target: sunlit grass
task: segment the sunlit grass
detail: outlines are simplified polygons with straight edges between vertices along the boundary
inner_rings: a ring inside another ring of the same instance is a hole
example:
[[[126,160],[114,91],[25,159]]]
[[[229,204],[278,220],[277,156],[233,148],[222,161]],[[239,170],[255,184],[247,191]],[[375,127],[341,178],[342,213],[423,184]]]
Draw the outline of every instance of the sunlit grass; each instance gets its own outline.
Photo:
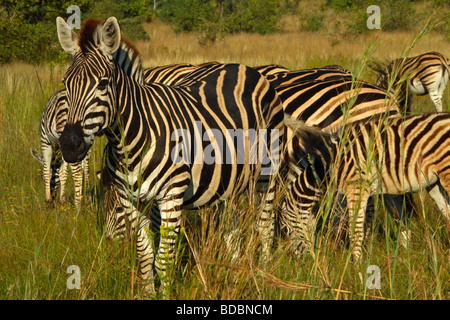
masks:
[[[450,299],[449,236],[444,222],[430,198],[425,193],[415,196],[418,214],[411,221],[412,239],[407,250],[399,245],[397,225],[378,202],[373,235],[365,242],[363,258],[360,264],[351,264],[349,248],[344,244],[334,243],[332,228],[328,227],[319,235],[313,253],[294,257],[287,242],[277,239],[271,260],[265,263],[259,261],[258,251],[259,241],[255,228],[259,208],[240,198],[231,202],[222,219],[223,227],[217,227],[216,208],[209,208],[186,213],[172,292],[172,299]],[[104,140],[96,140],[91,157],[90,185],[85,192],[81,212],[73,206],[73,184],[69,179],[67,203],[47,207],[44,201],[44,188],[39,163],[31,158],[29,147],[39,148],[39,123],[45,103],[52,93],[63,86],[60,82],[66,66],[44,64],[37,66],[16,63],[0,67],[0,172],[3,181],[0,187],[0,298],[5,299],[132,299],[144,297],[137,275],[137,268],[133,243],[107,242],[103,234],[103,208],[95,172],[100,170]],[[354,38],[296,31],[263,36],[243,34],[233,35],[206,47],[199,46],[195,35],[174,33],[158,20],[147,25],[152,41],[136,43],[144,59],[144,67],[184,62],[197,63],[212,61],[245,63],[251,66],[274,63],[297,69],[333,64],[339,64],[353,71],[360,62],[365,49],[376,38],[372,59],[392,59],[401,54],[416,35],[406,32],[368,34]],[[431,33],[417,43],[412,54],[433,50],[448,53],[450,46],[439,34]],[[242,236],[237,245],[241,253],[236,261],[223,240],[231,227],[237,227]],[[375,264],[381,269],[381,290],[366,288],[367,268]],[[81,290],[68,289],[66,283],[69,276],[66,269],[71,265],[78,265],[81,271]],[[431,100],[426,96],[414,98],[413,111],[428,112],[435,110]],[[450,96],[448,88],[443,98],[445,111],[449,108]],[[232,218],[237,212],[242,218],[237,226]],[[368,72],[363,76],[369,81],[374,82],[374,75]]]

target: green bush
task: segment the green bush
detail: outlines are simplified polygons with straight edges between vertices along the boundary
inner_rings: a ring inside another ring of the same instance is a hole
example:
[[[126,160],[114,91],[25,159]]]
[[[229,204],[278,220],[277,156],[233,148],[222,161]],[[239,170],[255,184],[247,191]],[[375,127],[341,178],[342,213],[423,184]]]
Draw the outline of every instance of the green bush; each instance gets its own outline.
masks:
[[[58,1],[54,0],[24,1],[0,0],[0,64],[16,61],[22,61],[30,63],[39,63],[45,61],[59,61],[61,57],[61,48],[58,42],[55,19],[58,15],[66,19],[71,15],[66,12],[68,6],[77,4],[80,8],[82,21],[89,17],[105,19],[114,15],[119,21],[122,27],[124,36],[132,40],[141,39],[150,40],[141,23],[151,20],[153,14],[149,7],[154,0],[117,0],[113,1],[97,0],[82,0]]]
[[[244,1],[239,1],[231,2],[225,21],[226,21],[227,30],[231,33],[240,32],[255,32],[261,34],[271,33],[276,31],[278,22],[281,14],[278,8],[278,2],[275,0],[246,0]]]
[[[1,64],[19,60],[24,62],[33,63],[45,60],[52,60],[58,56],[60,51],[56,44],[57,38],[54,25],[47,22],[41,22],[34,24],[27,24],[21,19],[14,19],[10,21],[7,19],[0,19],[0,62]]]
[[[405,30],[411,29],[413,25],[415,14],[414,9],[413,9],[409,0],[387,0],[379,3],[380,11],[380,17],[381,27],[384,31]],[[347,32],[351,34],[368,32],[370,31],[367,27],[367,20],[369,16],[366,11],[367,9],[373,2],[369,0],[354,0],[353,3],[354,8],[351,13],[352,17],[347,25]]]
[[[196,32],[200,34],[200,42],[214,41],[219,35],[241,32],[254,32],[262,34],[270,33],[277,30],[279,20],[281,16],[281,10],[278,6],[278,0],[243,0],[239,1],[225,0],[220,1],[202,0],[166,0],[161,7],[160,14],[161,18],[170,23],[176,32]]]
[[[160,12],[161,18],[162,18],[171,24],[176,32],[185,32],[200,31],[208,21],[216,23],[214,9],[210,0],[166,0],[162,5]]]
[[[324,24],[323,25],[324,16],[320,15],[314,15],[310,16],[306,16],[301,18],[302,24],[301,30],[314,32],[318,31],[323,28]]]

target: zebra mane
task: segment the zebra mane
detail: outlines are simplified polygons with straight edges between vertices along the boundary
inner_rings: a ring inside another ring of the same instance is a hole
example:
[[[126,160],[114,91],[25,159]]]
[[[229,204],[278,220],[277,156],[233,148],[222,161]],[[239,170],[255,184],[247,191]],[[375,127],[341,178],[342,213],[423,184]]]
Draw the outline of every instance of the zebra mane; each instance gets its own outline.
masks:
[[[142,62],[139,52],[135,47],[128,39],[121,37],[121,45],[113,55],[113,60],[118,67],[121,68],[126,75],[133,78],[139,83],[143,83],[144,81]],[[100,42],[100,30],[104,23],[104,20],[93,18],[88,18],[83,24],[79,37],[78,44],[82,52],[87,52],[98,46]]]

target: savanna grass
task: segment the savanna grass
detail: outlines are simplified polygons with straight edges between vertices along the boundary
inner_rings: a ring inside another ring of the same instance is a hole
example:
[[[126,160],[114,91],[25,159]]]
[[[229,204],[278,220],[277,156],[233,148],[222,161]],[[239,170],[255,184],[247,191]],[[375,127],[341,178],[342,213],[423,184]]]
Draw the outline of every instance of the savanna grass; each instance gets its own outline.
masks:
[[[252,194],[231,199],[223,208],[209,207],[186,213],[183,219],[171,289],[171,299],[450,299],[449,237],[447,228],[438,210],[426,193],[415,194],[417,213],[410,222],[412,237],[406,248],[400,245],[400,234],[403,229],[386,210],[380,199],[375,201],[375,218],[370,235],[365,242],[361,263],[351,263],[348,236],[336,236],[333,221],[342,218],[334,209],[334,196],[330,189],[318,207],[327,217],[319,226],[315,244],[308,253],[295,257],[290,246],[278,233],[270,261],[259,261],[260,240],[255,228],[260,209],[259,200]],[[67,203],[46,206],[40,166],[30,155],[30,147],[39,148],[39,123],[45,103],[52,93],[61,87],[60,81],[67,66],[43,64],[38,66],[17,63],[0,66],[0,172],[2,179],[0,190],[0,299],[139,299],[145,297],[138,278],[136,257],[133,242],[107,241],[103,233],[104,210],[101,191],[95,173],[101,169],[104,139],[96,139],[91,157],[90,183],[84,192],[82,209],[78,212],[73,203],[73,185],[69,179]],[[199,63],[208,61],[239,62],[252,66],[275,63],[294,69],[340,64],[373,83],[376,76],[367,70],[367,62],[370,58],[389,59],[401,56],[416,35],[408,32],[388,33],[379,32],[362,35],[357,41],[343,37],[295,31],[265,36],[243,34],[233,35],[206,47],[200,47],[194,36],[189,34],[175,34],[159,20],[145,26],[151,34],[151,42],[137,41],[137,46],[144,59],[144,67],[184,62]],[[430,32],[415,43],[411,55],[431,49],[445,53],[449,52],[450,45],[438,34]],[[67,268],[72,265],[79,266],[81,275],[81,289],[67,288]],[[370,275],[366,271],[371,264],[380,267],[381,289],[369,289],[365,284]],[[434,111],[429,97],[415,97],[412,108],[415,112]],[[450,96],[448,88],[443,98],[446,111],[450,102]],[[364,52],[374,42],[370,55]]]

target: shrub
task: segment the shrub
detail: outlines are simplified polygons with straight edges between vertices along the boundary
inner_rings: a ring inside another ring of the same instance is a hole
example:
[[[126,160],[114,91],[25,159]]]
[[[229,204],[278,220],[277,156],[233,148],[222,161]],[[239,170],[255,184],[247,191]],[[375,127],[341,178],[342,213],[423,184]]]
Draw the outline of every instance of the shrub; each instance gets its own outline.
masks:
[[[220,1],[202,0],[167,0],[162,5],[160,12],[161,18],[171,24],[176,32],[198,32],[201,36],[201,43],[205,40],[209,41],[213,41],[220,35],[239,32],[253,32],[264,34],[276,31],[281,14],[281,9],[278,8],[278,1],[274,0],[243,0],[239,1],[225,0]]]
[[[14,19],[10,21],[7,19],[0,19],[0,63],[6,63],[18,60],[26,62],[33,63],[45,60],[51,60],[57,57],[59,53],[59,49],[56,45],[57,38],[55,31],[56,27],[46,22],[41,22],[34,24],[27,24],[21,19]]]
[[[110,16],[115,16],[120,22],[124,32],[124,36],[132,40],[150,38],[143,28],[142,23],[151,19],[152,13],[149,8],[153,0],[121,0],[109,1],[101,0],[97,1],[89,0],[57,1],[50,0],[34,1],[23,1],[1,0],[0,5],[0,64],[6,63],[18,60],[31,63],[36,63],[44,61],[53,61],[61,58],[61,48],[57,39],[55,20],[56,16],[67,18],[71,15],[66,13],[66,8],[72,4],[80,6],[82,20],[91,17],[95,17],[105,19]]]

